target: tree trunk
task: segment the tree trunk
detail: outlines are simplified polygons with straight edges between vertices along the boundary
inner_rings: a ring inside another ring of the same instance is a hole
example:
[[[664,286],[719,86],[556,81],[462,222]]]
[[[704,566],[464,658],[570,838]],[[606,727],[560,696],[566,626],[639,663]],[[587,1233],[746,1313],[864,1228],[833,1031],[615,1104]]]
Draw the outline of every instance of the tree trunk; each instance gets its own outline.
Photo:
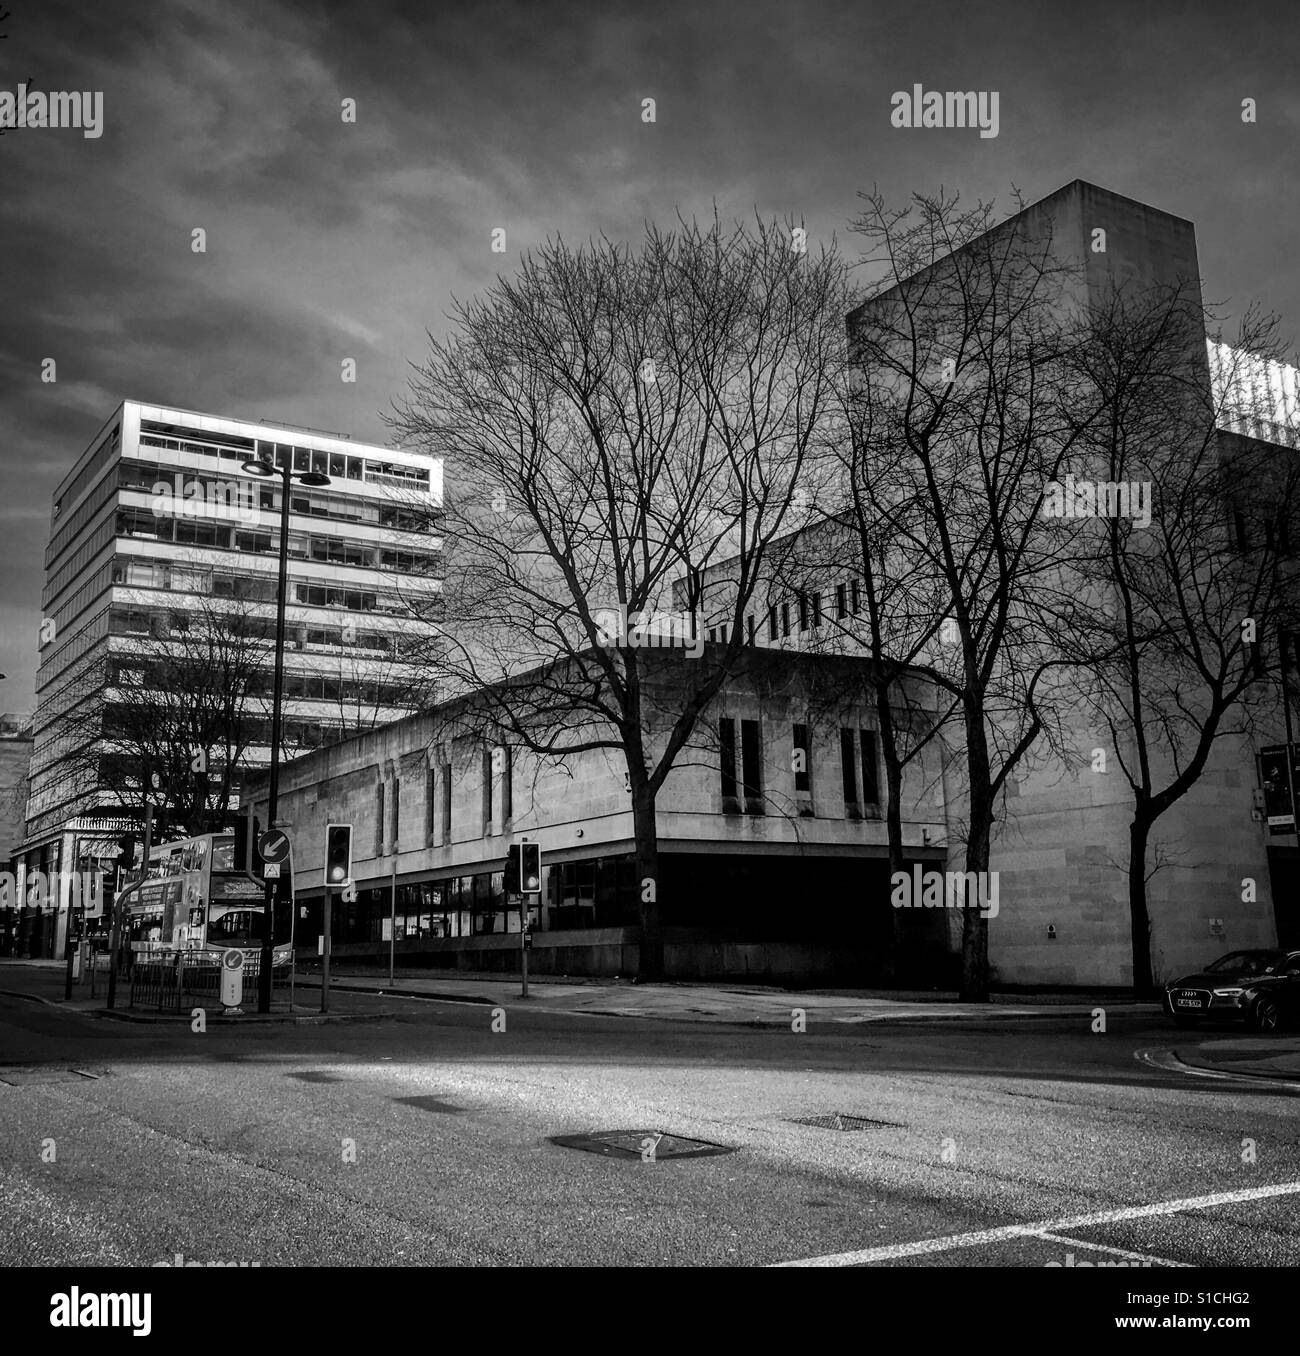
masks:
[[[656,807],[654,793],[643,783],[632,787],[636,871],[635,882],[639,903],[640,933],[638,979],[643,982],[661,980],[664,976],[664,947],[662,937],[659,891]]]
[[[993,812],[987,744],[982,713],[968,707],[965,716],[970,792],[969,826],[964,869],[980,877],[988,871]],[[977,907],[967,907],[963,909],[961,999],[968,1002],[985,1002],[989,1001],[988,921]]]
[[[1135,997],[1151,997],[1155,990],[1151,962],[1151,928],[1146,896],[1146,874],[1145,870],[1151,823],[1140,814],[1130,823],[1130,850],[1128,887],[1133,971],[1132,981]]]

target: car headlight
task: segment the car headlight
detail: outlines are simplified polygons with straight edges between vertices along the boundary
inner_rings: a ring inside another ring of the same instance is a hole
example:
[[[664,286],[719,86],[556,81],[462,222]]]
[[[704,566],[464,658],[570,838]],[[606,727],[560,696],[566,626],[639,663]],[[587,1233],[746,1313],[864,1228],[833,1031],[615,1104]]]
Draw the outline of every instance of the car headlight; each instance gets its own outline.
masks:
[[[1229,988],[1220,988],[1213,990],[1214,996],[1223,997],[1238,997],[1243,994],[1244,989],[1240,987],[1231,987]]]

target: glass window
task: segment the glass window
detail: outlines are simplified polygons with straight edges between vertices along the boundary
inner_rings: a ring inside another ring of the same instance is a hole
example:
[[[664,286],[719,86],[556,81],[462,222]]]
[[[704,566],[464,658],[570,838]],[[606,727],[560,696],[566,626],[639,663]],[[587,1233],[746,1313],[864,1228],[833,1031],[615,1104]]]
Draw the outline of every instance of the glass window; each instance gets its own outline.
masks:
[[[810,758],[808,732],[808,725],[796,723],[793,727],[793,746],[796,752],[802,754],[802,758],[797,761],[803,765],[795,767],[795,783],[796,793],[809,794],[811,787],[810,774]]]
[[[855,759],[854,735],[852,730],[842,728],[840,734],[843,789],[846,816],[852,818],[860,817],[857,789],[857,775]]]
[[[293,471],[298,472],[306,472],[310,470],[310,449],[295,447],[293,451]]]
[[[311,469],[313,473],[328,474],[329,455],[326,452],[318,450],[313,450],[311,456]]]
[[[874,731],[860,730],[863,778],[862,791],[862,803],[867,806],[876,806],[879,801],[877,748],[876,735]]]
[[[735,721],[730,718],[722,718],[719,722],[721,791],[724,812],[738,810],[737,797]]]
[[[362,458],[351,456],[346,457],[346,478],[354,480],[364,480],[363,470],[364,464]]]
[[[763,796],[760,749],[760,728],[758,720],[741,720],[741,727],[743,792],[747,814],[763,814]]]

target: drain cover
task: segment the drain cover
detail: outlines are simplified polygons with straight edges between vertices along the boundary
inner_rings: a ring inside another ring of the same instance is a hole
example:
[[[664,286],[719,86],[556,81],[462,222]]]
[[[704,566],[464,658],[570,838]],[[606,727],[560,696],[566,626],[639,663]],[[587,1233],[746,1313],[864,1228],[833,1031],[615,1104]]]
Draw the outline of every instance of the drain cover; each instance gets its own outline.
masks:
[[[323,1084],[343,1081],[336,1077],[322,1071],[300,1071],[291,1073],[287,1076],[309,1083]]]
[[[448,1114],[458,1114],[464,1109],[432,1096],[427,1095],[392,1099],[397,1103],[407,1105],[430,1112]]]
[[[873,1119],[845,1113],[833,1113],[796,1119],[792,1123],[807,1126],[848,1132],[861,1131],[873,1128],[907,1128],[899,1123]]]
[[[695,1158],[728,1154],[736,1151],[730,1147],[655,1130],[616,1130],[550,1137],[550,1142],[558,1146],[596,1153],[609,1157],[650,1161],[651,1154],[654,1161],[676,1158]]]
[[[97,1079],[102,1077],[106,1070],[94,1071],[81,1068],[58,1068],[9,1067],[0,1069],[0,1083],[16,1087],[41,1084],[75,1082],[79,1079]]]

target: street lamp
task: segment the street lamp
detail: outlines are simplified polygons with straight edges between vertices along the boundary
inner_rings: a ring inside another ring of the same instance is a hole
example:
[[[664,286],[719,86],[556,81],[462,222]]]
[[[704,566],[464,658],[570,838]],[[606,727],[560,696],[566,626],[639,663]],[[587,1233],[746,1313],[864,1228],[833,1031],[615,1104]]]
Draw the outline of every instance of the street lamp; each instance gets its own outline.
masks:
[[[292,479],[311,487],[328,486],[331,482],[327,475],[316,472],[293,473],[290,465],[292,454],[286,450],[282,468],[277,469],[269,460],[247,459],[242,465],[243,472],[265,479],[281,477],[281,514],[279,549],[276,629],[274,659],[271,752],[268,804],[268,826],[277,822],[278,802],[279,751],[281,739],[281,715],[288,548],[288,529],[290,509],[290,486]],[[272,986],[273,941],[273,908],[275,885],[268,879],[265,886],[261,957],[258,991],[258,1011],[263,1014],[270,1013]]]

